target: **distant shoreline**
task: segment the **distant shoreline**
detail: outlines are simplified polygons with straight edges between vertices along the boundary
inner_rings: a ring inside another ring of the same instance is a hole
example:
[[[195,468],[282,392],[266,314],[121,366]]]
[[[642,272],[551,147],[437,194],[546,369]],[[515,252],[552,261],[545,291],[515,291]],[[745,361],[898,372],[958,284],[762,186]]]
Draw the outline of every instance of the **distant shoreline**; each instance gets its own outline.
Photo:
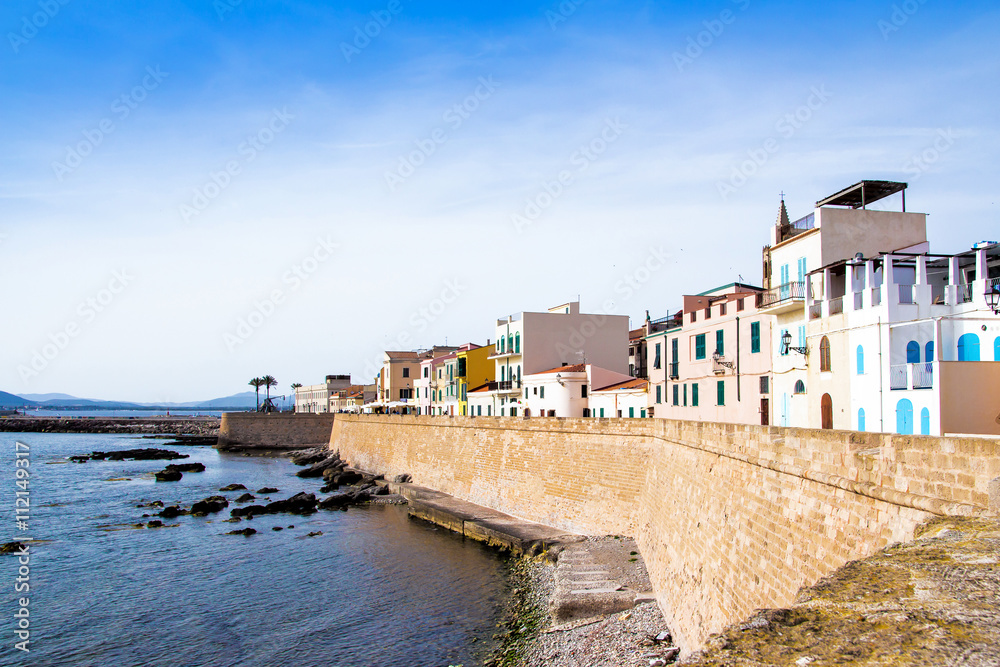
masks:
[[[144,417],[47,417],[11,416],[0,418],[0,432],[93,433],[153,434],[166,433],[180,435],[217,436],[221,418],[212,416],[166,416]]]

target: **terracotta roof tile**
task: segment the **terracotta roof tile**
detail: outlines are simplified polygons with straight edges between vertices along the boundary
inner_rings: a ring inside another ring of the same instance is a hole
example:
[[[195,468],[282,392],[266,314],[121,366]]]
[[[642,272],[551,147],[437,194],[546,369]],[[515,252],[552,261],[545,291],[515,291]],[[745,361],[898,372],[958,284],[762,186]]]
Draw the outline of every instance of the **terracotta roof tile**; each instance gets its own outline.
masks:
[[[596,391],[606,391],[630,389],[646,389],[649,383],[648,380],[636,378],[624,381],[593,390]]]
[[[540,372],[535,374],[556,373],[560,372],[573,373],[586,372],[586,364],[576,364],[574,365],[570,365],[558,367]]]

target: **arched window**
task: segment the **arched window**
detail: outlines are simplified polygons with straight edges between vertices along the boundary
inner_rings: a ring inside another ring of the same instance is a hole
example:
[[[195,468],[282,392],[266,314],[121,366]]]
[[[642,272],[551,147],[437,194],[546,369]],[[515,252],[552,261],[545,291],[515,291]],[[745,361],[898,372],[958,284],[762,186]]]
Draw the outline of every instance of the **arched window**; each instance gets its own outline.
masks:
[[[505,337],[501,337],[499,341],[499,347],[500,353],[504,353],[505,351],[506,339]]]
[[[896,428],[898,434],[913,435],[913,407],[911,401],[907,399],[902,399],[897,402],[896,411],[897,424]]]
[[[958,361],[980,361],[980,347],[978,335],[974,333],[967,333],[960,337],[958,343]]]
[[[520,334],[518,331],[515,335],[515,350],[513,350],[517,353],[520,353]]]
[[[805,389],[805,383],[801,380],[797,380],[794,386],[794,394],[804,394],[806,390]]]
[[[507,345],[509,353],[514,351],[513,336],[512,334],[508,334],[508,338]]]
[[[830,343],[828,338],[824,336],[821,341],[820,346],[820,371],[831,371],[831,358]]]
[[[517,367],[517,380],[520,384],[521,378],[521,367],[519,364]]]
[[[921,429],[920,431],[922,435],[930,435],[930,416],[929,409],[925,407],[921,411]]]
[[[863,346],[859,345],[857,348],[857,375],[864,375],[864,353]]]
[[[865,432],[865,412],[863,408],[860,408],[858,412],[858,431]]]
[[[505,381],[506,378],[505,373],[505,367],[502,366],[501,369],[501,382]]]
[[[931,341],[925,344],[925,355],[924,362],[928,363],[932,362],[934,358],[934,343],[935,342]]]
[[[920,361],[920,344],[912,340],[907,343],[906,352],[906,363],[910,364],[919,363]]]
[[[823,394],[821,401],[821,428],[826,429],[833,429],[833,408],[832,397],[828,394]]]

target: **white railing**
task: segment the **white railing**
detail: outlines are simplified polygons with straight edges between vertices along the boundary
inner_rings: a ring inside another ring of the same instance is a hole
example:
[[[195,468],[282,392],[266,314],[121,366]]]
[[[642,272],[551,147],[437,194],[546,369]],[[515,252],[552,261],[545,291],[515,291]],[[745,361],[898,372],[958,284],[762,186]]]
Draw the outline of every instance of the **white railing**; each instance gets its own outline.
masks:
[[[880,306],[881,302],[881,287],[873,287],[871,290],[871,301],[873,307]]]
[[[829,314],[832,315],[836,314],[843,313],[844,308],[843,303],[843,297],[838,297],[829,300]]]
[[[925,389],[933,388],[933,363],[927,362],[923,363],[901,364],[890,366],[890,390]]]
[[[914,285],[905,285],[902,284],[898,285],[899,291],[899,304],[915,304],[914,293]]]
[[[854,292],[854,310],[861,310],[863,307],[863,292]]]

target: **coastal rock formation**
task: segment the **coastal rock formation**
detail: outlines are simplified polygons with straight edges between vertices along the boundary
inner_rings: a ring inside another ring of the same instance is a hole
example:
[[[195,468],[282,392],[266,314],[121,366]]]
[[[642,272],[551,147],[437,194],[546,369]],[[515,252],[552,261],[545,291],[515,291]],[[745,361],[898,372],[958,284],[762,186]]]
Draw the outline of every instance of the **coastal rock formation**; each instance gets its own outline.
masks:
[[[256,534],[256,530],[252,528],[244,528],[246,529],[230,531],[225,534],[229,535],[242,535],[246,537]]]
[[[270,487],[264,487],[257,490],[256,493],[263,495],[271,494],[280,492],[280,490],[276,488]]]
[[[206,468],[203,463],[189,463],[185,464],[168,464],[165,469],[166,471],[187,472],[195,473],[200,472],[204,472]]]
[[[300,450],[289,453],[289,457],[294,464],[299,466],[310,465],[317,463],[329,457],[329,452],[323,448],[312,448],[310,449]]]
[[[221,496],[212,496],[193,504],[191,510],[191,515],[205,515],[218,512],[228,507],[229,503],[225,497]]]
[[[190,455],[180,453],[170,450],[154,448],[141,448],[137,449],[133,449],[109,452],[94,451],[89,455],[81,455],[71,456],[69,459],[75,462],[84,462],[88,460],[106,460],[111,461],[138,460],[170,460],[188,458]]]
[[[54,418],[14,417],[0,420],[0,432],[92,433],[155,434],[170,433],[177,436],[194,435],[207,438],[206,442],[214,443],[219,431],[220,419],[216,417],[184,418],[95,418]],[[194,444],[192,441],[183,444]]]
[[[234,502],[241,503],[249,502],[250,501],[255,500],[255,496],[249,493],[245,493],[240,496],[236,498]]]
[[[25,550],[26,546],[24,543],[17,541],[6,543],[0,546],[0,554],[21,553]]]
[[[230,484],[226,486],[219,489],[221,492],[225,492],[241,490],[247,490],[247,487],[241,484],[236,483]]]
[[[181,472],[168,470],[163,470],[155,473],[154,475],[157,482],[167,482],[180,481],[183,476]]]
[[[301,492],[287,499],[272,502],[266,505],[253,505],[231,509],[231,517],[255,516],[267,514],[287,513],[305,515],[316,511],[318,503],[315,495]]]
[[[189,511],[176,505],[165,507],[161,512],[160,511],[157,515],[168,519],[183,515],[187,515]]]
[[[326,471],[331,470],[342,470],[345,464],[340,459],[338,455],[334,455],[328,457],[297,473],[297,476],[306,478],[323,476]]]

